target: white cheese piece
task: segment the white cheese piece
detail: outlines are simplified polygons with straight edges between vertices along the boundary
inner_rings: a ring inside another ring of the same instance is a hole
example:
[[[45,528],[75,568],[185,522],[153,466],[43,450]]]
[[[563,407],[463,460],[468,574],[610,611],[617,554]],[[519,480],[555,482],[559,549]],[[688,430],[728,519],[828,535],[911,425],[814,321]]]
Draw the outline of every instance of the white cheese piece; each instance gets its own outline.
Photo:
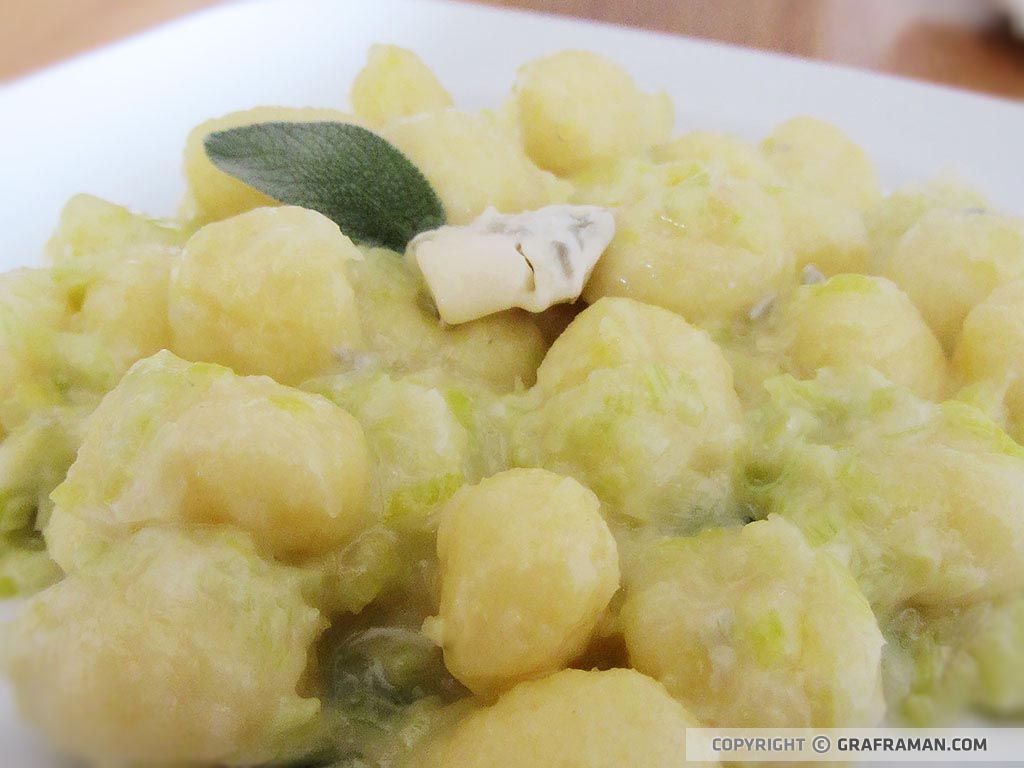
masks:
[[[615,229],[614,215],[607,209],[594,206],[555,205],[517,214],[502,214],[490,207],[469,225],[446,226],[420,234],[409,243],[406,257],[418,267],[434,300],[442,320],[450,324],[462,323],[515,307],[538,313],[555,304],[574,300],[579,297],[599,258],[613,237]]]

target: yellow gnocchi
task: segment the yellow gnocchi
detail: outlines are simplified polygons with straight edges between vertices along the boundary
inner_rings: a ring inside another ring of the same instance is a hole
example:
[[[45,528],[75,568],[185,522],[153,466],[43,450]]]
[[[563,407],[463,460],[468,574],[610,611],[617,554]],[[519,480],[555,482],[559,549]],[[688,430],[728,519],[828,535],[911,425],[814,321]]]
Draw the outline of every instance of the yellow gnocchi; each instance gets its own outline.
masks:
[[[768,185],[781,183],[782,178],[759,148],[737,136],[707,131],[693,131],[679,136],[653,149],[652,154],[657,161],[664,162],[692,163],[736,177],[754,181]]]
[[[286,753],[319,712],[319,700],[298,693],[311,645],[325,625],[319,613],[303,600],[301,575],[293,569],[264,561],[250,540],[238,532],[196,530],[190,533],[151,527],[111,547],[86,570],[75,573],[33,599],[10,628],[3,664],[17,691],[18,704],[59,747],[103,764],[150,762],[156,755],[163,761],[196,764],[262,762]]]
[[[443,648],[447,667],[461,682],[478,694],[492,696],[522,681],[541,677],[565,667],[585,646],[600,616],[620,584],[616,542],[601,516],[595,495],[575,481],[540,469],[514,469],[457,491],[442,511],[437,543],[441,574],[440,612],[424,628]]]
[[[606,58],[586,51],[565,51],[527,63],[518,71],[513,96],[527,154],[541,167],[563,176],[571,175],[625,156],[637,153],[667,140],[672,126],[672,105],[664,93],[650,95],[641,91],[627,72]]]
[[[628,298],[611,297],[598,300],[578,315],[551,346],[537,372],[538,389],[546,394],[567,390],[584,382],[594,370],[658,362],[685,370],[692,378],[709,410],[717,417],[728,420],[738,418],[739,405],[732,388],[732,373],[721,352],[706,332],[689,324],[675,313]]]
[[[354,111],[357,116],[371,125],[379,125],[387,122],[421,113],[442,110],[453,106],[452,97],[429,69],[414,52],[397,46],[377,44],[369,49],[366,64],[353,81],[350,97]]]
[[[598,263],[583,295],[591,303],[603,296],[625,296],[673,310],[693,323],[727,320],[750,310],[760,301],[790,286],[796,277],[793,253],[786,247],[784,230],[777,203],[755,182],[705,172],[695,174],[674,185],[657,190],[618,211],[616,236]]]
[[[620,523],[685,532],[735,519],[731,479],[740,437],[739,406],[728,364],[710,338],[673,313],[624,298],[604,298],[580,314],[553,345],[538,372],[538,384],[524,404],[526,410],[514,424],[512,435],[513,459],[521,466],[540,466],[571,476],[591,488]]]
[[[836,275],[823,284],[802,286],[783,309],[780,332],[785,351],[794,372],[803,378],[812,377],[819,368],[867,365],[875,368],[895,383],[908,388],[925,399],[938,399],[946,390],[947,362],[941,346],[908,297],[887,279],[856,274]]]
[[[338,356],[360,350],[362,338],[354,294],[346,273],[346,261],[360,258],[359,252],[329,219],[315,212],[297,207],[262,208],[204,227],[187,242],[172,274],[168,307],[174,352],[188,359],[223,364],[242,374],[266,374],[285,384],[295,384],[335,367]]]
[[[984,211],[989,204],[979,192],[950,178],[941,177],[922,184],[905,186],[894,191],[878,201],[864,212],[864,220],[871,246],[870,272],[883,273],[900,239],[926,214],[934,210]]]
[[[536,166],[518,144],[515,137],[489,116],[450,109],[420,114],[391,122],[381,127],[380,133],[411,159],[429,180],[444,204],[450,224],[466,224],[492,206],[503,212],[513,213],[567,201],[572,186]]]
[[[627,586],[622,620],[631,663],[639,670],[659,680],[701,720],[717,727],[864,727],[876,725],[885,713],[880,664],[883,639],[869,604],[846,569],[828,555],[811,548],[795,527],[781,519],[768,519],[739,528],[708,530],[696,537],[661,540],[642,555],[638,572]]]
[[[988,298],[973,308],[965,319],[953,359],[954,370],[960,383],[975,390],[975,394],[988,401],[998,417],[1005,421],[1008,431],[1020,442],[1024,437],[1024,366],[1021,361],[1024,353],[1024,281],[1014,281],[994,290]]]
[[[685,761],[686,729],[700,724],[656,682],[630,669],[614,669],[605,671],[566,670],[538,681],[523,683],[501,697],[493,706],[472,714],[456,725],[440,752],[439,766],[458,766],[462,768],[532,768],[543,765],[570,768],[616,768],[630,764],[650,768],[675,768]]]
[[[366,249],[362,260],[348,262],[348,273],[353,286],[361,328],[369,357],[403,372],[439,367],[453,371],[469,380],[482,382],[500,392],[508,392],[519,386],[532,384],[545,351],[545,340],[536,322],[526,313],[514,309],[455,326],[442,326],[423,291],[422,280],[397,253],[381,249]]]
[[[121,207],[87,195],[78,195],[69,202],[63,211],[60,225],[46,247],[51,261],[74,294],[78,307],[68,326],[73,330],[93,334],[104,342],[121,373],[137,360],[169,347],[171,334],[168,318],[168,300],[170,276],[187,236],[182,228],[134,214]]]
[[[860,211],[838,200],[790,187],[778,187],[772,191],[783,222],[787,246],[793,252],[797,268],[811,267],[828,276],[846,273],[862,273],[868,271],[871,249],[867,230]]]
[[[782,176],[794,185],[825,197],[834,198],[862,212],[880,198],[880,188],[875,169],[866,152],[834,125],[809,117],[798,117],[782,122],[762,143],[762,148],[769,160]]]
[[[946,349],[952,350],[967,314],[999,285],[1024,276],[1024,223],[981,210],[953,210],[940,208],[924,214],[899,241],[882,273],[909,295]]]
[[[248,531],[263,548],[285,557],[314,554],[342,547],[373,521],[368,508],[368,456],[363,432],[354,418],[322,397],[287,388],[264,377],[238,377],[220,366],[188,363],[164,351],[135,365],[86,422],[83,443],[65,481],[52,493],[56,505],[46,532],[48,546],[56,561],[67,571],[83,566],[109,543],[151,525],[231,524]]]

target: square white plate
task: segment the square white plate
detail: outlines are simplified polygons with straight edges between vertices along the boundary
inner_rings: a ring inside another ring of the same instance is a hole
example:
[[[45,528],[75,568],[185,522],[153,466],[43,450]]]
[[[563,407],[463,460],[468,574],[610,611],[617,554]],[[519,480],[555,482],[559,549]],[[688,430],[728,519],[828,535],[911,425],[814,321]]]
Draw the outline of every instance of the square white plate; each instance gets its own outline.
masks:
[[[414,49],[432,66],[463,107],[496,106],[505,98],[519,64],[540,55],[571,47],[601,51],[627,66],[645,87],[666,89],[677,105],[677,129],[710,128],[757,137],[794,114],[813,114],[840,124],[875,157],[887,186],[949,170],[984,189],[998,206],[1024,214],[1024,105],[894,78],[659,34],[475,6],[420,0],[258,0],[221,6],[2,87],[0,95],[0,269],[35,263],[65,199],[78,192],[89,192],[153,214],[172,214],[184,190],[179,170],[181,148],[189,128],[210,116],[261,104],[341,106],[372,42],[391,42]],[[14,768],[51,768],[57,763],[36,738],[17,723],[6,691],[0,683],[0,764]],[[0,605],[0,618],[11,610]]]

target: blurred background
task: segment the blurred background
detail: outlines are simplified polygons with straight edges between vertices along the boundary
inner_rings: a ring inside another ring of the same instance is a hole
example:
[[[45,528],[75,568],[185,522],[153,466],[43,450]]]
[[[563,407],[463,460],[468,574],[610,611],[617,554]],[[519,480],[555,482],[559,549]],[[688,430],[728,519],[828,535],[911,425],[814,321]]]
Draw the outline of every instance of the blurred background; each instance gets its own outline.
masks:
[[[527,9],[646,28],[819,59],[936,82],[1015,99],[1024,99],[1024,0],[476,0],[486,4]],[[203,8],[232,0],[0,0],[0,80],[7,80],[65,58]],[[1021,32],[1015,37],[1009,8],[1019,8]]]

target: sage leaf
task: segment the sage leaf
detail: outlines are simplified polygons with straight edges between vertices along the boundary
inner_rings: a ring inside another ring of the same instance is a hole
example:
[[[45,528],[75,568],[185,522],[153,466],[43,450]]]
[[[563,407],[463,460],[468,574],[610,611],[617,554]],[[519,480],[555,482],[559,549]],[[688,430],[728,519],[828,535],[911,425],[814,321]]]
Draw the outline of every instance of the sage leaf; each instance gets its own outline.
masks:
[[[216,167],[279,202],[314,209],[336,222],[344,233],[358,243],[383,246],[400,252],[416,234],[445,224],[444,206],[429,182],[414,164],[390,143],[367,129],[343,122],[267,122],[211,133],[205,140],[206,154]]]

